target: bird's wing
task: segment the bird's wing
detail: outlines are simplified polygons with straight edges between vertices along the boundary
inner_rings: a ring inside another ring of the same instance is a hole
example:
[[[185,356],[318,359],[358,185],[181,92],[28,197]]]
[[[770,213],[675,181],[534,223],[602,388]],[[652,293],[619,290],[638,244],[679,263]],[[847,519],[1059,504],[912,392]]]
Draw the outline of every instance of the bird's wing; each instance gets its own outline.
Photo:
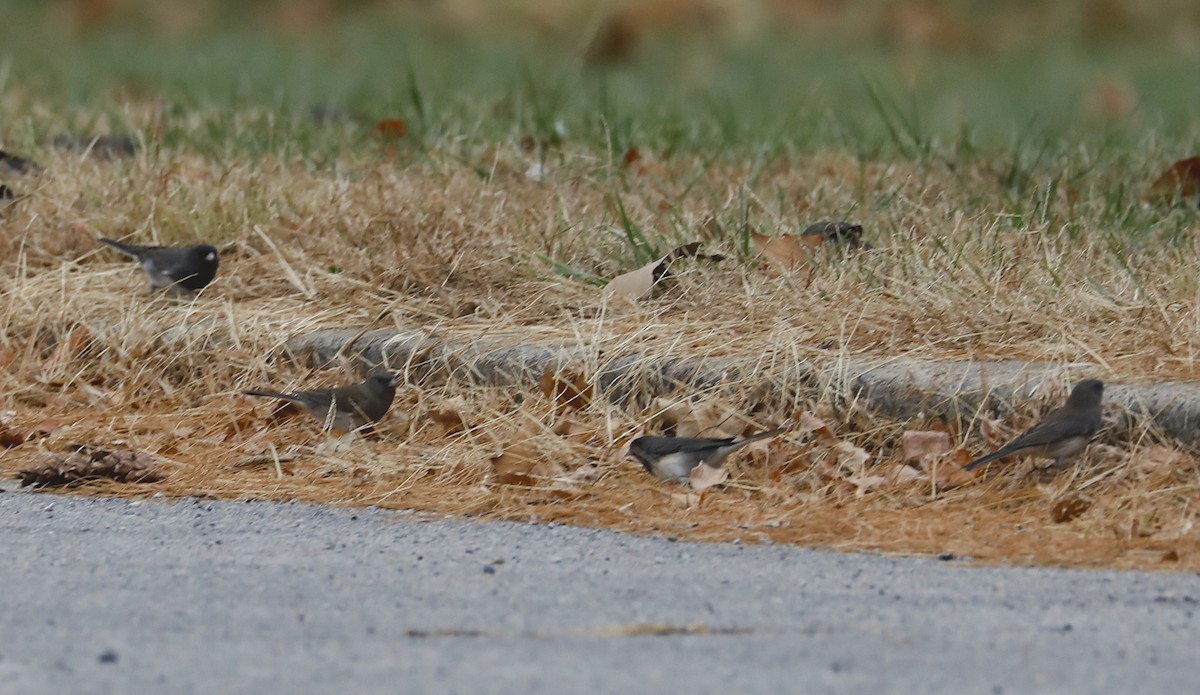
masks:
[[[687,441],[677,442],[678,446],[674,450],[682,452],[696,452],[717,449],[734,443],[738,441],[733,438],[725,438],[721,439],[713,438],[679,438]]]
[[[1062,416],[1061,411],[1056,410],[1051,413],[1042,421],[1035,425],[1004,447],[1011,450],[1049,445],[1071,437],[1088,436],[1094,433],[1095,427],[1091,419],[1073,414],[1069,416]]]

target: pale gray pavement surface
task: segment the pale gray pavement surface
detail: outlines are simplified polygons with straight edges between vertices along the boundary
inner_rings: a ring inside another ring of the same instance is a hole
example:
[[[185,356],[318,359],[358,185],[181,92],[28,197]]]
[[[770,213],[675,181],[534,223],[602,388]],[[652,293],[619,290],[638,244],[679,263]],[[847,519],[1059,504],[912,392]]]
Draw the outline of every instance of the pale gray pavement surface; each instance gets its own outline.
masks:
[[[258,503],[84,499],[10,491],[0,494],[0,582],[4,604],[0,617],[0,693],[452,693],[821,692],[872,693],[1195,692],[1200,678],[1200,578],[1196,575],[973,568],[951,561],[833,554],[779,546],[704,545],[558,526],[421,520],[403,513]],[[706,626],[718,634],[623,635],[629,625]]]

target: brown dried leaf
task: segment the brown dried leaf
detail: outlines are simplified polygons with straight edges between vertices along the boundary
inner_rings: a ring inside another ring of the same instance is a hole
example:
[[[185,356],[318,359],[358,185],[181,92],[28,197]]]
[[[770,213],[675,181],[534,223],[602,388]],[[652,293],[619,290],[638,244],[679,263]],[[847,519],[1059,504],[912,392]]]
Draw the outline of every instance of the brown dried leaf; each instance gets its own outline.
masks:
[[[937,489],[948,489],[958,487],[974,481],[976,477],[975,473],[963,470],[963,466],[971,461],[971,456],[965,449],[959,448],[940,457],[923,459],[923,467],[928,473]]]
[[[826,422],[826,421],[804,410],[796,419],[796,424],[792,431],[797,434],[801,435],[814,432],[824,439],[833,442],[837,441],[836,437]]]
[[[980,419],[979,428],[982,437],[989,447],[996,449],[1004,445],[1007,441],[1002,435],[997,432],[995,423],[986,419]]]
[[[867,493],[873,490],[887,485],[890,481],[887,477],[880,475],[861,475],[846,479],[856,487],[856,497],[863,497]]]
[[[696,402],[685,401],[673,402],[665,398],[655,399],[653,407],[661,412],[656,420],[674,428],[676,437],[739,437],[745,429],[745,424],[733,407],[718,399],[706,399]]]
[[[405,137],[407,133],[407,126],[404,120],[393,118],[386,118],[379,121],[375,127],[375,131],[378,136],[385,139],[397,139]]]
[[[700,242],[694,242],[676,248],[661,258],[638,269],[615,277],[604,288],[605,295],[610,298],[617,295],[638,299],[649,295],[657,284],[669,277],[669,266],[675,260],[682,257],[695,256],[700,246]]]
[[[689,474],[689,484],[692,489],[698,492],[701,492],[724,482],[728,477],[728,473],[723,467],[714,467],[702,463],[691,470]]]
[[[7,448],[13,448],[22,445],[27,441],[26,437],[6,424],[0,424],[0,447]]]
[[[1092,500],[1085,496],[1077,494],[1073,494],[1062,498],[1057,501],[1052,505],[1050,510],[1051,518],[1054,523],[1064,523],[1079,517],[1087,511],[1092,505]]]
[[[952,450],[952,444],[948,433],[939,431],[905,431],[902,435],[901,442],[904,462],[920,461],[927,457],[937,457]]]
[[[443,438],[463,431],[469,427],[463,413],[466,409],[467,405],[463,397],[458,396],[442,400],[440,407],[431,410],[427,413],[430,420],[441,428]]]
[[[871,456],[866,450],[849,442],[839,441],[832,448],[837,460],[837,467],[850,472],[854,475],[862,475]]]
[[[596,435],[596,429],[585,425],[573,419],[564,417],[559,419],[551,429],[553,433],[576,445],[584,445],[593,439]]]
[[[506,447],[502,453],[490,459],[493,471],[494,480],[499,484],[526,487],[533,487],[560,474],[561,470],[555,465],[545,461],[538,446],[526,441]]]
[[[760,251],[772,264],[787,270],[794,269],[809,258],[809,252],[810,244],[795,237],[787,234],[774,237],[764,235],[756,231],[751,231],[751,240]]]
[[[890,483],[900,485],[915,482],[928,481],[928,476],[920,470],[909,465],[903,464],[894,464],[887,469],[887,476]]]
[[[561,411],[584,409],[591,404],[593,393],[592,386],[581,372],[571,368],[555,369],[553,365],[548,365],[540,378],[539,385],[544,396],[555,403],[557,409]]]
[[[1155,180],[1150,187],[1149,196],[1152,200],[1160,202],[1169,202],[1177,199],[1192,200],[1200,196],[1200,155],[1177,161]]]

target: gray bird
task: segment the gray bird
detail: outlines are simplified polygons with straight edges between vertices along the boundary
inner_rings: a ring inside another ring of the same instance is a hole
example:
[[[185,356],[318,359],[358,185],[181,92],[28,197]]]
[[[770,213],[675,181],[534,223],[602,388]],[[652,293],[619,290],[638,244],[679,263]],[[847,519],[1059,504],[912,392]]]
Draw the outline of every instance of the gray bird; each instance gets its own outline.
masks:
[[[691,471],[702,463],[714,467],[719,467],[727,456],[743,446],[752,442],[777,436],[786,431],[788,427],[780,427],[740,439],[730,438],[705,438],[645,436],[632,440],[628,452],[641,463],[647,471],[661,479],[687,480]]]
[[[1060,466],[1067,460],[1082,452],[1100,426],[1102,414],[1101,403],[1104,385],[1100,380],[1088,379],[1075,385],[1066,403],[1061,407],[1050,412],[1038,423],[998,450],[975,460],[965,466],[963,470],[971,470],[997,459],[1018,454],[1055,459],[1055,466]]]
[[[213,246],[205,244],[188,247],[144,246],[120,242],[102,237],[100,242],[138,261],[149,280],[150,290],[168,289],[179,294],[191,294],[207,286],[215,277],[219,263],[217,250]]]
[[[286,393],[262,389],[248,390],[241,392],[246,395],[279,399],[298,404],[323,423],[323,428],[348,432],[382,419],[389,409],[393,401],[399,377],[389,372],[374,373],[361,383],[342,386],[331,389],[317,389]]]

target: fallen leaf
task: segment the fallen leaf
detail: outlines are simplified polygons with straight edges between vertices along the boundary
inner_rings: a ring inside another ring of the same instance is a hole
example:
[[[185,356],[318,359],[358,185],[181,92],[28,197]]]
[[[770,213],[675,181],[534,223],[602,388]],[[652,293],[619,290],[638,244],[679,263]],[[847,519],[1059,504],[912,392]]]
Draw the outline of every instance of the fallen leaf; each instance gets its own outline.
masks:
[[[751,231],[751,239],[754,244],[769,262],[786,270],[794,269],[809,258],[809,245],[793,236],[786,234],[774,237],[767,236],[755,231]]]
[[[543,481],[553,478],[561,474],[561,470],[555,465],[545,461],[538,446],[528,441],[522,441],[505,448],[500,455],[490,457],[494,480],[497,484],[525,487],[535,487]]]
[[[593,480],[599,476],[599,467],[593,463],[588,463],[578,467],[569,473],[560,476],[556,478],[556,482],[562,482],[568,484],[576,484]]]
[[[13,429],[6,424],[0,424],[0,447],[5,448],[14,448],[22,445],[27,441],[26,437],[22,434]]]
[[[609,281],[605,287],[605,296],[610,297],[619,295],[635,299],[642,298],[649,294],[654,287],[669,276],[669,266],[675,259],[696,255],[701,243],[693,242],[676,248],[661,258],[633,271],[618,276]]]
[[[689,484],[692,489],[699,492],[723,483],[728,477],[728,473],[723,467],[715,467],[702,463],[691,470],[689,474]]]
[[[664,397],[654,400],[653,406],[658,412],[655,422],[673,429],[676,437],[710,437],[717,438],[741,436],[745,429],[745,424],[737,410],[723,401],[714,398],[704,399],[697,402],[687,401],[672,402]]]
[[[931,457],[923,459],[923,466],[928,473],[936,489],[943,490],[961,486],[973,482],[976,478],[976,474],[962,469],[971,460],[971,456],[965,449],[959,448],[939,457]]]
[[[902,434],[901,441],[904,462],[920,461],[928,456],[936,457],[948,452],[952,449],[952,444],[948,433],[939,431],[906,431]]]
[[[1155,180],[1150,187],[1149,196],[1152,200],[1160,202],[1171,202],[1181,200],[1194,203],[1196,198],[1200,196],[1200,155],[1177,161]]]
[[[1075,494],[1063,498],[1055,502],[1051,508],[1051,518],[1054,523],[1064,523],[1079,517],[1087,511],[1092,505],[1092,501],[1086,496]]]
[[[553,433],[576,445],[583,445],[592,440],[596,436],[596,431],[594,427],[589,427],[573,419],[567,417],[563,417],[558,420],[551,429]]]
[[[814,432],[824,439],[831,441],[836,441],[836,437],[826,422],[822,419],[804,410],[795,420],[795,425],[792,429],[793,433],[800,435],[806,434]]]
[[[995,423],[987,419],[980,418],[979,430],[982,437],[990,448],[997,449],[1004,445],[1007,441],[1004,437],[997,432]]]
[[[557,369],[551,364],[546,367],[539,381],[540,390],[545,397],[555,403],[556,408],[561,411],[584,409],[590,405],[593,395],[592,386],[581,372],[569,367]]]
[[[865,449],[844,441],[839,441],[833,447],[837,460],[837,467],[851,472],[856,475],[862,475],[871,456]]]
[[[888,477],[890,482],[894,484],[905,484],[915,482],[920,482],[928,480],[928,476],[920,470],[909,465],[905,464],[893,464],[888,470]]]
[[[407,126],[404,120],[393,118],[386,118],[377,122],[375,129],[376,134],[382,138],[389,139],[397,139],[405,137],[407,133]]]
[[[890,481],[887,477],[879,475],[863,475],[853,477],[846,479],[856,487],[856,496],[861,498],[867,493],[873,490],[887,485]]]
[[[52,419],[45,419],[38,422],[31,430],[28,436],[29,439],[39,439],[48,437],[65,426],[61,423]]]
[[[428,411],[429,419],[441,428],[443,438],[466,430],[468,425],[462,413],[466,410],[466,402],[461,396],[457,396],[443,400],[439,407]]]

